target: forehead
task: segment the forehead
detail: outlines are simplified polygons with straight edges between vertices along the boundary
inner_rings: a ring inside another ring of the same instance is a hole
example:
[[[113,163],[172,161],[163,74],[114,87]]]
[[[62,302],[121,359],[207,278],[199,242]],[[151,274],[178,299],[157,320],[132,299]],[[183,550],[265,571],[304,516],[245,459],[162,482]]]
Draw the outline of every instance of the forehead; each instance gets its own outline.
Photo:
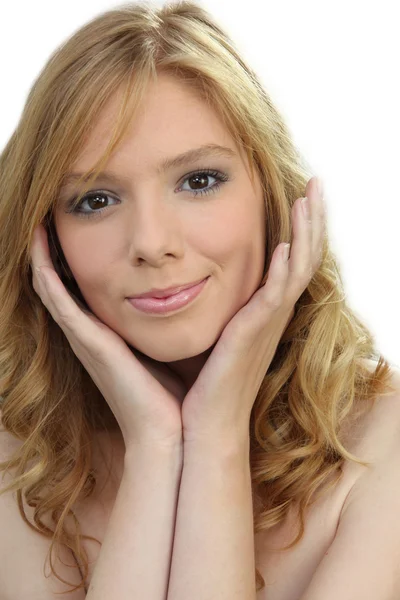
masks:
[[[244,156],[214,109],[205,102],[198,93],[185,82],[169,75],[161,74],[156,82],[149,83],[143,101],[128,126],[121,141],[111,157],[110,162],[129,166],[130,170],[144,172],[149,171],[154,172],[170,158],[190,149],[204,145],[219,145],[229,148],[244,160]],[[105,151],[111,137],[121,105],[122,91],[118,89],[108,102],[92,127],[89,135],[85,141],[71,171],[88,171],[95,165]]]

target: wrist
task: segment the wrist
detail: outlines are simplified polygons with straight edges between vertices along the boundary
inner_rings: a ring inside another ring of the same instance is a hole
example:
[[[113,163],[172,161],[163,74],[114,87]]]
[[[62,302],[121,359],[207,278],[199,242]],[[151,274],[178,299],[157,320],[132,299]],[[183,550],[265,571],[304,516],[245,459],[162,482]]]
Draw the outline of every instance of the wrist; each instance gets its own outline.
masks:
[[[128,468],[139,463],[153,465],[162,465],[178,471],[182,468],[183,462],[183,441],[175,443],[162,443],[151,441],[132,443],[126,446],[124,461],[124,467]]]
[[[183,449],[184,460],[186,461],[190,458],[200,457],[203,462],[209,460],[213,462],[218,461],[228,464],[240,460],[247,462],[249,461],[250,443],[249,435],[235,436],[221,433],[219,436],[216,435],[212,437],[206,436],[192,436],[184,438]]]

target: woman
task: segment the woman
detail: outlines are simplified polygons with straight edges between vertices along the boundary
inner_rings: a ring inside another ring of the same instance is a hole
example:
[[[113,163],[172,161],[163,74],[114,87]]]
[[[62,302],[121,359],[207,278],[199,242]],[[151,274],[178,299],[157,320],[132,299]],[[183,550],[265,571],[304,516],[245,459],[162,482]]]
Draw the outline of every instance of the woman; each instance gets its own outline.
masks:
[[[62,591],[70,599],[136,598],[177,600],[210,598],[291,600],[370,598],[388,600],[400,594],[398,563],[400,536],[397,514],[400,377],[376,350],[372,335],[346,304],[339,271],[327,239],[323,195],[316,177],[310,177],[279,113],[224,31],[204,9],[192,1],[158,7],[136,3],[104,13],[80,29],[50,59],[31,90],[20,122],[1,156],[0,244],[2,445],[2,468],[9,466],[0,495],[2,598],[51,598]],[[40,572],[49,556],[51,573]],[[17,491],[18,507],[10,493]]]

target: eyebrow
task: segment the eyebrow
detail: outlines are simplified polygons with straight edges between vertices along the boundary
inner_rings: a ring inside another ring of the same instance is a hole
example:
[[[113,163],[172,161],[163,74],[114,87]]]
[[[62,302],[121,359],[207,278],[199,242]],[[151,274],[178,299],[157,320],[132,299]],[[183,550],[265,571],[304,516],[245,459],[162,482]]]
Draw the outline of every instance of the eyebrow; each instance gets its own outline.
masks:
[[[210,156],[217,156],[230,158],[237,157],[237,153],[231,148],[212,143],[209,143],[196,148],[191,149],[171,158],[164,159],[158,166],[156,170],[157,174],[162,174],[169,169],[178,167],[191,162]],[[116,184],[128,179],[121,177],[110,171],[105,171],[99,173],[96,179],[110,182]],[[83,177],[84,173],[73,172],[66,174],[61,183],[61,190],[69,184]]]

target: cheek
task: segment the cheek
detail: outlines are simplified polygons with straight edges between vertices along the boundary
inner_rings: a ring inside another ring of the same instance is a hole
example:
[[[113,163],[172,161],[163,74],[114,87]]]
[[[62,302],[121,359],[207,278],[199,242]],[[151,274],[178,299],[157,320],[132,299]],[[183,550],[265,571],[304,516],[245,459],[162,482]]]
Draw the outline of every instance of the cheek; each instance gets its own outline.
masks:
[[[244,268],[254,272],[260,268],[258,263],[262,262],[260,274],[262,273],[265,251],[265,226],[264,209],[260,202],[252,196],[237,198],[230,198],[220,206],[220,210],[212,214],[206,221],[197,220],[197,236],[201,235],[201,242],[203,246],[203,253],[207,252],[211,260],[219,263],[222,267],[230,265],[234,260]]]
[[[60,243],[66,260],[76,282],[83,293],[88,292],[92,289],[98,290],[100,287],[104,287],[108,280],[107,273],[111,271],[113,252],[109,244],[104,244],[104,237],[89,235],[85,232],[77,232],[76,228],[70,228],[66,226],[60,228],[58,234]]]

